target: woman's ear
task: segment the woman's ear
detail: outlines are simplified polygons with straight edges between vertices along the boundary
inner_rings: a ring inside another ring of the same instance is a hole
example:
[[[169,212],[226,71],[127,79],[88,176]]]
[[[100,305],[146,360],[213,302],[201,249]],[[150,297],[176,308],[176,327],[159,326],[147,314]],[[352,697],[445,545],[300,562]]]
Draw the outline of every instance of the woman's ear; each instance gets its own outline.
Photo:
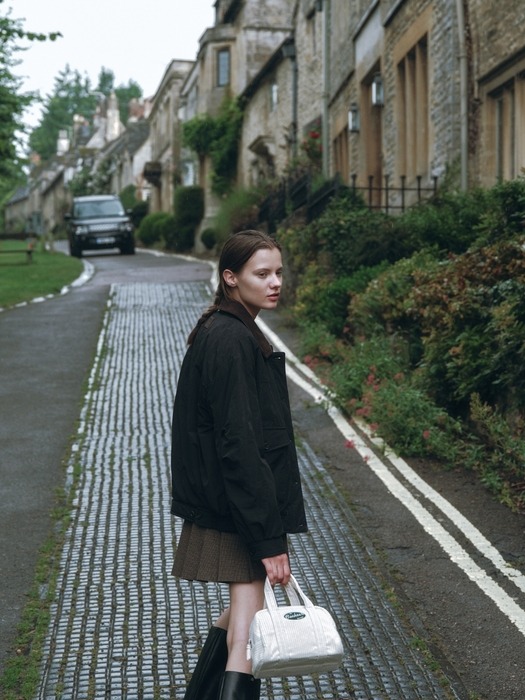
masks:
[[[230,287],[235,287],[237,286],[237,282],[235,274],[230,270],[226,269],[223,273],[223,278],[226,284]]]

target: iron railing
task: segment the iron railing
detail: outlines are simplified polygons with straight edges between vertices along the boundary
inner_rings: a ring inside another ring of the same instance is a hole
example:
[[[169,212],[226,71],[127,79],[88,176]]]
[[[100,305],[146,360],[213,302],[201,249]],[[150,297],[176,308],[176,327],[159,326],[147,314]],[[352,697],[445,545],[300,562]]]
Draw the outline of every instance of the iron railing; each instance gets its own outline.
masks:
[[[400,187],[391,186],[389,174],[384,176],[384,186],[378,186],[374,184],[374,176],[368,176],[368,186],[357,186],[357,174],[352,174],[351,179],[350,189],[361,194],[369,209],[379,209],[388,213],[392,210],[405,211],[406,207],[423,201],[437,194],[438,180],[437,176],[432,178],[432,186],[423,186],[423,177],[417,175],[414,186],[407,186],[407,176],[400,176]]]
[[[350,190],[361,195],[367,207],[389,213],[397,210],[403,212],[406,208],[436,195],[438,184],[438,177],[433,177],[432,186],[423,186],[423,177],[417,177],[414,186],[407,186],[407,177],[401,176],[399,188],[391,185],[389,176],[384,177],[384,186],[375,185],[373,176],[368,177],[368,185],[357,185],[357,175],[352,175],[350,185],[344,184],[338,175],[324,183],[321,187],[313,189],[311,175],[307,173],[294,180],[284,178],[278,186],[260,205],[258,218],[260,223],[265,223],[268,231],[274,234],[279,224],[288,216],[304,207],[307,221],[312,221],[321,215],[333,197],[346,190]]]

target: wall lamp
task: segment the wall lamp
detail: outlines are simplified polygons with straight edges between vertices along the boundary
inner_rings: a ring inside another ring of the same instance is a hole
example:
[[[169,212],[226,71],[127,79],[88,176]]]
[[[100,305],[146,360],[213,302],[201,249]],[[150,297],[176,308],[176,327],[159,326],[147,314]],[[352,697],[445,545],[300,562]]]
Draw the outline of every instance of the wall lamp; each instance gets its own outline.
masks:
[[[372,83],[372,105],[377,106],[384,106],[384,90],[383,81],[382,77],[380,73],[375,73]]]
[[[356,103],[352,103],[348,112],[348,128],[350,132],[359,132],[360,128],[360,115],[358,106]]]

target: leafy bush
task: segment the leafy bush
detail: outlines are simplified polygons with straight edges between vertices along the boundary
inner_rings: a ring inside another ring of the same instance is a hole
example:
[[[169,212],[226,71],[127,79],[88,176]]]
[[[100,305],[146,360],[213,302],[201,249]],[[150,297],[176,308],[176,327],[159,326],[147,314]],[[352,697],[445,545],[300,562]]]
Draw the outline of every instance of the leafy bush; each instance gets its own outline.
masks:
[[[418,316],[412,313],[413,300],[409,297],[415,283],[416,277],[422,270],[427,270],[430,278],[440,264],[430,251],[422,251],[411,258],[400,260],[373,279],[364,292],[353,297],[349,307],[347,326],[348,339],[371,338],[375,335],[401,337],[405,342],[411,365],[415,366],[422,354],[420,322]]]
[[[173,226],[170,230],[167,230],[164,238],[167,249],[179,252],[184,252],[192,249],[194,245],[195,235],[196,230],[204,214],[204,194],[203,189],[197,186],[178,187],[174,193],[174,208],[175,212]]]
[[[401,235],[396,235],[394,219],[381,212],[371,211],[362,206],[355,207],[354,200],[349,207],[348,196],[344,195],[334,199],[322,215],[310,225],[314,231],[317,244],[329,258],[328,264],[335,275],[348,275],[362,267],[372,267],[384,261],[393,262],[405,256],[410,251]]]
[[[459,426],[419,388],[411,383],[406,353],[400,340],[375,336],[352,345],[344,344],[326,332],[323,326],[308,324],[302,327],[303,351],[309,351],[304,360],[311,368],[316,370],[332,390],[335,402],[344,410],[367,421],[373,431],[403,456],[423,456],[442,459],[449,463],[453,463],[457,453],[456,439],[459,434]]]
[[[472,393],[478,393],[482,401],[522,411],[525,407],[525,253],[523,239],[475,249],[463,255],[443,263],[435,271],[421,270],[414,274],[415,284],[408,300],[412,315],[421,326],[423,349],[422,374],[428,388],[441,404],[457,411],[466,410]]]
[[[482,402],[478,394],[474,393],[471,398],[470,409],[470,425],[478,439],[477,443],[471,443],[466,446],[464,457],[469,467],[474,469],[480,474],[481,480],[490,490],[499,495],[501,500],[514,509],[525,510],[525,432],[523,422],[516,426],[510,426],[507,418],[488,404]]]
[[[147,215],[149,211],[149,201],[140,201],[135,203],[131,210],[131,214],[130,217],[133,224],[136,229],[139,227],[142,221]]]
[[[201,233],[201,240],[203,244],[207,250],[212,250],[217,243],[217,234],[214,228],[205,228]]]
[[[136,193],[136,189],[135,185],[131,184],[120,190],[119,197],[125,210],[130,210],[137,204]]]
[[[137,237],[146,248],[153,246],[161,242],[163,238],[163,222],[170,217],[170,214],[163,212],[155,212],[144,217],[137,232]]]
[[[258,220],[259,204],[261,197],[260,193],[254,189],[244,189],[238,188],[229,193],[227,197],[222,200],[221,205],[215,219],[215,228],[219,245],[222,244],[230,234],[243,230],[252,229],[257,229],[258,225]]]
[[[515,180],[502,182],[490,189],[487,193],[487,203],[476,229],[479,244],[484,245],[506,238],[513,238],[522,233],[525,227],[525,178],[521,177]]]
[[[373,279],[389,265],[385,262],[378,266],[367,268],[362,268],[350,276],[330,278],[322,271],[316,263],[310,263],[303,276],[301,285],[297,293],[294,310],[302,319],[310,322],[323,324],[329,332],[337,336],[342,336],[347,326],[348,308],[352,295],[364,291],[369,283]]]
[[[396,219],[396,230],[401,237],[408,242],[408,248],[413,252],[426,248],[436,249],[440,251],[458,253],[464,252],[476,239],[477,235],[476,228],[479,224],[488,199],[486,191],[478,189],[467,192],[442,192],[429,201],[410,208]]]

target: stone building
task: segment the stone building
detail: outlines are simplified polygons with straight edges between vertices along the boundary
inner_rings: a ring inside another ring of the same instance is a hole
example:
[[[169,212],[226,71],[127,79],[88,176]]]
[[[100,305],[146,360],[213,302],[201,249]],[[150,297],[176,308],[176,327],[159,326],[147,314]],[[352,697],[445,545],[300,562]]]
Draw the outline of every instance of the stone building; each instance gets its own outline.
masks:
[[[276,50],[290,34],[292,27],[291,15],[293,4],[284,0],[218,0],[215,4],[216,12],[215,25],[204,32],[200,40],[197,62],[198,70],[186,84],[183,96],[184,108],[184,119],[200,114],[217,115],[225,99],[239,96]],[[210,188],[211,163],[209,157],[203,157],[197,164],[199,171],[197,181],[205,190],[205,217],[201,225],[202,230],[213,223],[220,201]]]
[[[328,178],[338,174],[343,181],[363,189],[372,205],[385,207],[388,187],[388,204],[393,207],[410,203],[430,193],[447,174],[460,186],[490,186],[499,180],[519,176],[525,164],[525,38],[521,29],[525,16],[525,3],[517,0],[357,0],[296,0],[292,14],[292,32],[246,88],[240,176],[243,185],[253,184],[268,176],[281,176],[295,156],[301,155],[301,145],[317,126],[322,135],[323,173]],[[288,45],[288,57],[285,61],[283,50]]]
[[[522,174],[525,167],[525,35],[523,31],[525,20],[525,3],[520,0],[469,0],[465,5],[465,31],[470,40],[467,44],[466,49],[470,79],[468,89],[470,128],[469,141],[473,175],[483,186],[490,186],[500,179],[512,179]]]
[[[140,201],[149,199],[151,187],[144,177],[144,166],[151,161],[151,143],[149,137],[150,123],[142,118],[135,121],[129,121],[126,127],[119,137],[113,141],[100,153],[97,163],[99,168],[107,162],[110,175],[109,191],[117,194],[130,185],[134,185],[136,199]]]
[[[180,180],[179,164],[181,160],[181,142],[179,112],[181,104],[181,89],[184,82],[193,65],[193,61],[173,60],[168,67],[152,100],[151,110],[149,115],[151,158],[144,166],[144,176],[151,186],[150,207],[150,212],[162,211],[171,212],[173,208],[173,199],[174,187]]]

